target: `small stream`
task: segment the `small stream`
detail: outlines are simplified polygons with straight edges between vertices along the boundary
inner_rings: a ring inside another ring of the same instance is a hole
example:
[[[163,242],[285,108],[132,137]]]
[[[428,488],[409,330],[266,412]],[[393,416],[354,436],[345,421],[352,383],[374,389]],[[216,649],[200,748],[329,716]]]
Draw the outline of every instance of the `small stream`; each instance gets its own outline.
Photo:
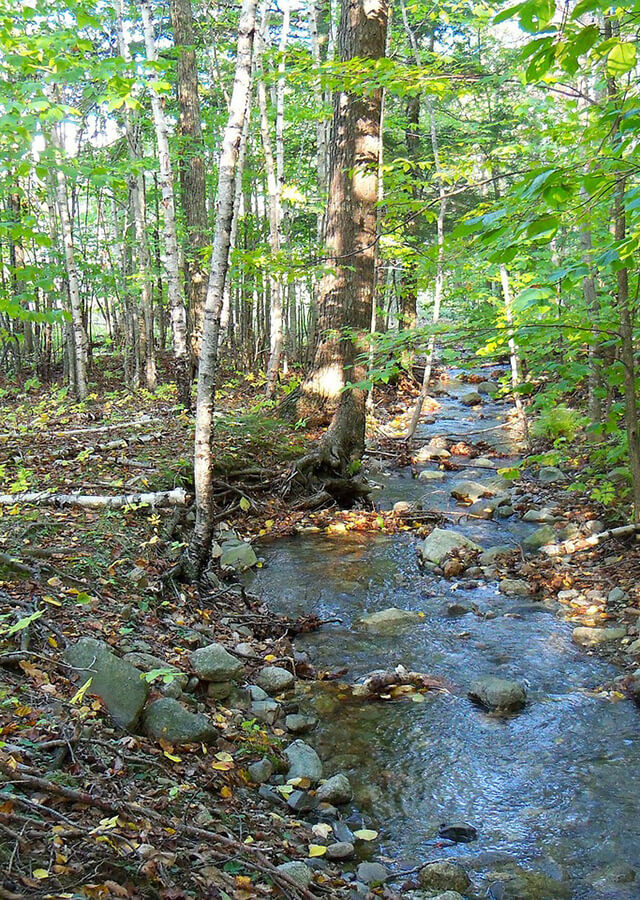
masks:
[[[337,686],[320,689],[308,701],[319,713],[320,725],[310,739],[326,763],[326,773],[345,771],[354,785],[357,815],[381,831],[380,852],[403,868],[448,855],[467,863],[479,889],[488,874],[515,863],[538,874],[526,896],[534,900],[564,896],[579,898],[640,898],[640,714],[634,705],[593,696],[592,691],[616,673],[612,666],[572,645],[571,627],[558,616],[555,606],[499,594],[496,583],[481,582],[474,588],[424,572],[418,566],[415,536],[409,533],[392,536],[311,534],[264,544],[260,551],[267,564],[253,576],[252,589],[262,594],[274,610],[293,615],[314,612],[324,619],[340,619],[298,642],[319,669],[349,669],[343,680],[352,681],[375,669],[403,666],[447,679],[460,689],[452,694],[428,694],[425,702],[356,703],[337,698]],[[517,450],[504,424],[510,406],[487,399],[479,410],[466,408],[458,398],[473,387],[452,380],[433,423],[421,426],[418,434],[426,441],[437,434],[490,442],[507,454]],[[372,476],[381,484],[380,507],[422,497],[425,508],[460,509],[449,494],[452,483],[466,477],[481,480],[494,472],[470,469],[436,482],[417,481],[406,471]],[[528,702],[523,712],[507,718],[487,715],[466,699],[466,688],[478,675],[490,675],[527,681]],[[484,547],[520,542],[532,527],[514,516],[508,519],[464,521],[456,527]],[[372,634],[356,628],[361,615],[392,606],[423,612],[422,621],[394,634]],[[433,846],[440,824],[466,822],[478,828],[478,841],[441,848]],[[465,604],[471,612],[453,617],[447,610],[452,603]]]

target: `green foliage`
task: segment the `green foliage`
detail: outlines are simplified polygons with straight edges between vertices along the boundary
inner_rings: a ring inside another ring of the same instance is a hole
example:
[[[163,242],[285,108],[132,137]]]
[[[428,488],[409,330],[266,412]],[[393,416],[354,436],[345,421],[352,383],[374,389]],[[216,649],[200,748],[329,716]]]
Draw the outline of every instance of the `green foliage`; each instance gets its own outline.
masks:
[[[564,437],[568,442],[573,442],[584,424],[584,418],[575,410],[561,403],[560,405],[542,410],[532,423],[531,428],[532,437],[543,438],[553,441]]]

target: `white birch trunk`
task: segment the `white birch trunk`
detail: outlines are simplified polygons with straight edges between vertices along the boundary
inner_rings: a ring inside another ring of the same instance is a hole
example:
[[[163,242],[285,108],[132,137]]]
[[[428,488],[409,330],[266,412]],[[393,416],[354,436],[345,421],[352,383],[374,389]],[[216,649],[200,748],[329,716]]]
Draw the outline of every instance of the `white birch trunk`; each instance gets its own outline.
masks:
[[[162,99],[153,85],[152,79],[148,82],[159,160],[159,182],[161,191],[164,220],[164,262],[167,279],[169,306],[172,326],[173,346],[176,368],[176,380],[179,400],[186,408],[190,408],[190,387],[186,313],[180,276],[180,264],[177,235],[173,175],[169,150],[169,132]],[[158,58],[150,4],[150,0],[140,0],[140,10],[142,19],[147,60],[155,63]]]
[[[522,427],[525,444],[529,446],[529,435],[527,419],[522,399],[518,390],[522,380],[520,362],[517,345],[513,328],[513,303],[508,274],[506,265],[500,264],[500,275],[503,298],[505,306],[505,316],[508,328],[508,343],[510,354],[511,375],[514,403]]]
[[[225,279],[228,266],[230,235],[234,205],[234,183],[239,150],[251,86],[251,75],[257,0],[243,0],[239,24],[235,75],[227,124],[225,128],[219,165],[216,221],[212,248],[211,267],[206,301],[197,391],[194,476],[196,496],[196,521],[191,549],[192,562],[199,572],[206,563],[213,529],[213,499],[212,486],[213,464],[213,419],[218,359],[218,340]]]

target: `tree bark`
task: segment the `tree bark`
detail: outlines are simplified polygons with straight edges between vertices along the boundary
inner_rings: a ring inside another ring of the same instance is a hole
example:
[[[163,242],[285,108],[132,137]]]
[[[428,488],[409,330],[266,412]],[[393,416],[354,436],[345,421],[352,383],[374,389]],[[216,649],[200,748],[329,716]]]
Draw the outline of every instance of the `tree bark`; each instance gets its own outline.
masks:
[[[207,243],[206,177],[204,158],[204,144],[202,132],[198,74],[191,0],[171,0],[171,15],[175,44],[179,51],[177,66],[177,92],[179,111],[178,127],[180,138],[179,169],[182,207],[185,225],[185,238],[184,259],[185,283],[190,321],[190,346],[193,361],[198,360],[207,287],[207,275],[203,256]]]
[[[325,408],[335,407],[330,425],[319,445],[317,469],[349,474],[351,462],[363,453],[365,434],[365,390],[348,384],[365,380],[367,363],[361,359],[370,325],[375,283],[375,265],[377,249],[377,199],[382,89],[375,87],[365,93],[355,94],[342,90],[334,96],[326,235],[328,261],[332,268],[323,278],[319,288],[318,311],[319,342],[313,368],[304,386],[305,394]],[[343,0],[338,35],[338,50],[341,63],[356,58],[376,60],[384,57],[389,10],[387,0]]]
[[[234,206],[234,182],[239,149],[250,94],[257,0],[243,0],[238,31],[235,75],[228,119],[223,138],[219,167],[216,219],[211,260],[211,268],[206,299],[198,376],[196,418],[194,474],[196,497],[196,522],[190,550],[191,561],[196,572],[201,572],[208,558],[213,528],[213,419],[218,362],[218,345],[220,318],[229,253],[230,235]]]
[[[167,277],[168,297],[171,318],[176,382],[179,402],[188,410],[191,406],[191,400],[187,338],[186,312],[183,298],[180,274],[175,208],[173,177],[169,148],[168,127],[164,111],[163,102],[151,80],[148,84],[159,159],[159,182],[162,198],[164,221],[164,265]],[[150,4],[150,0],[140,0],[140,10],[142,19],[146,54],[149,62],[156,62],[158,58]]]

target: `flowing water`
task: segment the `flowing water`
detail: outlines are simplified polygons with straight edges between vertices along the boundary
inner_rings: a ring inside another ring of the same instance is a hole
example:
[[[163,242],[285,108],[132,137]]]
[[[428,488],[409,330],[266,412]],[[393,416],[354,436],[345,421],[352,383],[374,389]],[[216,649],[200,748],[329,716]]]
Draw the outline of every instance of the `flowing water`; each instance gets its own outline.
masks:
[[[382,852],[403,867],[448,855],[468,863],[479,887],[485,875],[511,861],[563,883],[566,895],[543,878],[531,888],[530,898],[640,898],[640,714],[633,704],[596,697],[592,690],[616,675],[613,666],[574,647],[570,627],[551,606],[499,594],[496,583],[482,582],[470,589],[419,569],[414,535],[407,533],[394,536],[311,534],[264,544],[260,551],[267,565],[256,573],[252,586],[277,610],[292,615],[314,612],[324,619],[340,620],[298,641],[320,669],[349,669],[343,679],[352,681],[373,670],[403,666],[445,678],[459,688],[452,693],[427,695],[426,702],[356,702],[337,699],[337,689],[327,689],[308,701],[322,710],[320,726],[310,739],[326,762],[326,772],[346,771],[355,787],[357,813],[380,830]],[[473,412],[460,403],[459,396],[472,388],[452,381],[432,424],[422,426],[418,434],[426,440],[437,434],[487,440],[507,454],[516,450],[504,423],[509,407],[489,400]],[[461,510],[448,495],[453,481],[484,476],[481,470],[470,469],[439,482],[419,482],[406,471],[373,476],[385,486],[378,503],[387,508],[398,500],[423,498],[424,507]],[[478,675],[490,675],[527,681],[529,702],[521,713],[507,718],[487,715],[466,699],[466,688]],[[456,527],[484,547],[520,542],[532,527],[514,517],[506,520],[463,522]],[[357,629],[361,615],[392,606],[423,612],[422,621],[394,634],[373,634]],[[439,824],[464,821],[478,828],[477,842],[434,848]],[[473,608],[467,615],[453,617],[446,611],[454,601]],[[623,864],[638,869],[637,881],[630,881]]]

